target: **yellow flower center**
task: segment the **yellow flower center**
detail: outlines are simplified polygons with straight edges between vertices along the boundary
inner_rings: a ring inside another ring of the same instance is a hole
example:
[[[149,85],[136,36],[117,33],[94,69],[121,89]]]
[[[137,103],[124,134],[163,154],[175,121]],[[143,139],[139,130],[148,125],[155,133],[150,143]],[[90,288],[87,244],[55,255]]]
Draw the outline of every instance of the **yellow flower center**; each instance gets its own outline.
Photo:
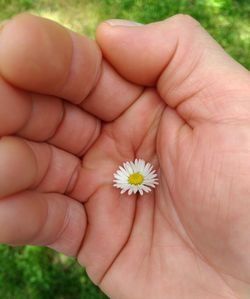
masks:
[[[134,185],[138,185],[142,184],[144,180],[144,176],[137,172],[138,173],[134,173],[129,176],[128,180],[129,184]]]

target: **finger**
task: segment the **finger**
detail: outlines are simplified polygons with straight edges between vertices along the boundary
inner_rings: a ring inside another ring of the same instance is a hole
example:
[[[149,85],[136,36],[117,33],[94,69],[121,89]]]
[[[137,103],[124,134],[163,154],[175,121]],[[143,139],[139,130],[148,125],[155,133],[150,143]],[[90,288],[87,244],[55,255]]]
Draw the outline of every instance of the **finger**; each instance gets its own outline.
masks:
[[[89,95],[86,99],[82,102],[81,107],[105,121],[111,121],[117,118],[137,100],[140,96],[143,91],[143,87],[139,86],[128,81],[123,78],[115,71],[113,67],[104,60],[103,59],[102,67],[99,80],[93,91]]]
[[[31,113],[32,109],[31,100],[29,95],[25,91],[18,90],[6,82],[0,77],[0,136],[11,134],[21,129],[26,123]]]
[[[80,160],[76,157],[66,152],[44,143],[40,143],[30,142],[20,138],[14,137],[4,137],[0,139],[0,199],[13,194],[28,189],[37,189],[38,191],[47,192],[67,193],[72,190],[77,180],[79,169],[80,171]]]
[[[0,200],[0,243],[5,243],[13,245],[23,245],[27,244],[48,246],[67,255],[75,256],[78,251],[85,233],[86,223],[86,216],[83,205],[63,195],[57,194],[44,194],[36,192],[32,192],[27,191]]]
[[[25,125],[16,133],[20,136],[35,141],[45,141],[62,149],[79,156],[83,155],[97,138],[100,132],[100,121],[95,117],[84,111],[80,108],[72,104],[55,97],[35,94],[32,94],[32,110]]]
[[[88,149],[98,136],[100,131],[100,121],[80,108],[70,103],[64,101],[56,97],[36,94],[30,94],[13,87],[0,78],[0,136],[15,134],[30,140],[37,141],[46,141],[62,149],[77,155],[82,155]]]
[[[116,118],[136,100],[142,92],[142,88],[125,80],[106,62],[101,63],[101,55],[99,49],[95,43],[86,38],[73,33],[51,21],[25,14],[16,17],[6,24],[0,35],[0,71],[3,77],[13,85],[23,89],[37,93],[53,95],[81,105],[87,111],[106,121],[112,120]],[[20,77],[20,69],[22,74]]]
[[[116,285],[120,285],[122,278],[126,277],[125,273],[131,273],[130,279],[134,280],[140,270],[142,269],[145,262],[145,256],[150,253],[154,245],[152,243],[154,239],[153,234],[155,233],[154,229],[159,217],[154,217],[155,212],[157,207],[154,198],[151,193],[139,198],[136,202],[136,208],[133,217],[133,224],[128,236],[125,244],[120,250],[111,264],[98,282],[98,284],[103,290],[107,294],[112,297],[113,294],[110,292],[112,281],[116,281]],[[91,256],[95,251],[94,247],[89,253],[90,257],[87,262],[86,271],[93,281],[96,282],[96,275],[93,275],[93,269],[95,266],[95,255]],[[169,233],[168,232],[165,225],[162,237]],[[122,298],[124,294],[120,293],[114,297]],[[135,298],[135,292],[132,290],[131,296]],[[147,296],[147,298],[154,298],[154,296]],[[86,247],[90,244],[83,243]],[[133,274],[129,271],[133,269]],[[86,250],[83,246],[83,252]]]
[[[195,20],[188,16],[178,15],[165,21],[143,26],[122,26],[120,22],[108,22],[102,24],[97,31],[97,40],[106,58],[119,72],[123,76],[129,80],[138,84],[151,85],[157,84],[158,91],[167,104],[172,107],[177,108],[179,113],[193,126],[204,121],[215,121],[237,117],[248,118],[250,110],[249,91],[249,73],[231,58],[223,50]]]
[[[121,250],[128,240],[132,227],[136,204],[135,196],[124,195],[122,199],[119,193],[120,192],[114,193],[111,186],[105,186],[98,189],[85,206],[88,217],[88,225],[84,240],[83,245],[79,252],[78,261],[86,268],[94,283],[99,284],[106,272],[112,264]]]
[[[5,79],[0,79],[0,136],[11,134],[17,134],[28,139],[39,141],[48,141],[52,144],[58,147],[78,155],[82,155],[96,139],[99,133],[100,123],[96,118],[78,108],[55,97],[50,96],[27,93],[7,83]],[[44,91],[48,87],[54,88],[56,80],[60,81],[61,72],[55,73],[57,68],[50,61],[49,54],[53,60],[53,54],[58,60],[60,57],[62,65],[67,66],[64,59],[67,55],[67,50],[71,45],[63,47],[63,41],[67,44],[66,34],[70,35],[67,30],[62,28],[58,25],[43,19],[34,17],[27,15],[21,15],[6,24],[0,35],[1,44],[0,49],[0,66],[1,72],[11,73],[14,77],[11,83],[14,84],[16,79],[21,81],[27,79],[27,85],[32,89],[37,82],[41,88],[33,89],[39,92]],[[84,38],[79,39],[76,50],[87,57],[80,57],[87,60],[87,64],[84,66],[80,58],[79,62],[83,68],[80,68],[78,73],[73,81],[77,81],[78,75],[83,77],[84,68],[87,67],[87,82],[83,84],[87,89],[91,88],[93,73],[99,60],[98,51],[92,49],[97,48],[93,43]],[[43,83],[44,77],[47,78],[54,72],[55,77],[54,81],[50,78],[52,84]],[[38,49],[36,42],[40,33],[41,39],[44,50]],[[22,42],[15,44],[23,33],[25,37]],[[68,86],[73,92],[75,87],[78,91],[80,86]],[[63,50],[58,53],[54,52],[60,48],[61,45]],[[45,64],[49,67],[47,69],[43,63],[45,60],[50,62]],[[67,71],[75,73],[74,67],[72,64],[72,69]],[[59,65],[60,61],[55,59],[54,62]],[[28,30],[34,25],[32,33]],[[34,50],[34,55],[27,52]],[[27,86],[20,84],[21,89]],[[59,39],[53,39],[55,34]],[[97,57],[91,57],[96,53]],[[28,49],[23,49],[20,45]],[[44,57],[39,54],[43,53]],[[65,53],[61,55],[64,50]]]
[[[38,93],[53,95],[67,99],[75,103],[81,102],[94,86],[99,76],[101,57],[100,51],[94,42],[85,37],[76,34],[49,20],[25,14],[21,14],[8,22],[0,32],[0,70],[3,77],[8,81],[17,87]]]

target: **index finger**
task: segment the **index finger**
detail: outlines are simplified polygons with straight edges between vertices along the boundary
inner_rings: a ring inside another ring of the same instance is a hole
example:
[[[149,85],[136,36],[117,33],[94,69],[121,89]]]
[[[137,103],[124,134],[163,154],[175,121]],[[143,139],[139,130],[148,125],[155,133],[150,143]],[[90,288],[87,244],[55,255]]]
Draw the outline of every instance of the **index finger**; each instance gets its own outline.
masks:
[[[50,20],[26,14],[22,14],[17,16],[4,26],[0,32],[0,72],[4,79],[19,88],[38,93],[52,95],[66,99],[74,103],[80,103],[89,93],[93,88],[99,77],[101,61],[101,53],[95,42],[84,36],[81,36],[69,30]]]
[[[142,92],[143,88],[126,80],[118,74],[116,70],[103,59],[99,48],[95,42],[83,36],[77,34],[52,21],[42,18],[26,14],[23,14],[16,17],[6,24],[0,33],[0,74],[3,78],[14,86],[30,92],[59,97],[78,105],[88,112],[105,121],[111,121],[116,118],[135,102]]]

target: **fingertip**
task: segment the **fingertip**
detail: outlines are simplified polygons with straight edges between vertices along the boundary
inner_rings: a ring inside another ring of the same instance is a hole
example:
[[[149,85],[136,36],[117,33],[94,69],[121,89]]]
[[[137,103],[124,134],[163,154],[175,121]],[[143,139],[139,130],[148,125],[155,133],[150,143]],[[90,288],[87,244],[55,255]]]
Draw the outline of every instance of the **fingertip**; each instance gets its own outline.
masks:
[[[112,30],[112,26],[107,22],[106,21],[99,24],[96,29],[96,39],[99,45],[104,46],[106,43],[106,39],[109,40],[109,38],[112,38],[112,34],[113,34],[116,32]]]
[[[96,34],[97,41],[102,50],[105,57],[122,76],[136,84],[150,86],[154,85],[170,57],[172,53],[172,47],[162,39],[163,35],[162,30],[159,30],[160,23],[141,26],[133,25],[121,25],[120,20],[117,25],[111,25],[113,21],[99,24]]]
[[[10,244],[16,246],[29,244],[34,245],[47,246],[65,254],[71,256],[76,256],[80,248],[86,231],[87,223],[87,219],[84,206],[76,201],[63,195],[55,193],[43,193],[31,191],[25,191],[0,200],[0,243]]]
[[[98,40],[98,37],[102,38],[106,34],[112,34],[112,31],[108,29],[114,29],[119,27],[123,28],[124,27],[131,27],[144,26],[144,24],[143,24],[129,20],[121,19],[110,19],[100,23],[97,27],[96,32],[96,36]],[[114,30],[113,32],[115,32]]]
[[[47,222],[44,228],[44,232],[48,235],[50,230],[54,226],[53,232],[54,231],[58,232],[52,238],[52,242],[47,245],[46,246],[63,253],[68,256],[76,256],[81,248],[82,242],[84,238],[86,232],[87,226],[87,217],[84,206],[80,203],[76,201],[71,199],[67,199],[67,207],[64,213],[62,213],[64,219],[55,223],[55,219],[59,217],[59,208],[61,208],[63,196],[59,197],[59,195],[54,195],[54,199],[52,196],[47,200],[51,213],[50,218],[47,219]],[[43,238],[48,240],[48,236],[42,238]],[[58,197],[57,202],[55,199]]]
[[[6,24],[0,34],[0,72],[4,79],[16,87],[37,93],[58,96],[75,103],[79,103],[87,96],[97,83],[100,71],[102,55],[100,50],[96,42],[69,30],[57,23],[48,19],[27,14],[22,14],[15,17]]]
[[[16,16],[5,25],[0,35],[1,44],[0,49],[0,69],[1,73],[6,80],[18,87],[36,91],[44,91],[54,85],[55,90],[65,79],[68,74],[64,71],[69,69],[68,65],[71,63],[72,47],[70,36],[63,27],[50,20],[24,13]],[[53,67],[53,71],[47,72],[48,61]],[[50,53],[54,53],[53,57]]]

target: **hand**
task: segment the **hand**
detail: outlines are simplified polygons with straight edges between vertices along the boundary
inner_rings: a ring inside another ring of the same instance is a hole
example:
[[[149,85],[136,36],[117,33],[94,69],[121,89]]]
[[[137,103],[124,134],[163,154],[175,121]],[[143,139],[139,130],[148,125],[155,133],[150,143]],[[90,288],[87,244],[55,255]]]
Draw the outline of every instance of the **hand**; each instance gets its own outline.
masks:
[[[22,14],[4,27],[0,35],[0,70],[2,77],[0,89],[0,136],[13,135],[0,140],[0,241],[11,244],[31,244],[46,245],[69,255],[75,255],[94,281],[112,298],[174,298],[249,298],[250,269],[248,255],[250,247],[249,226],[250,132],[249,128],[250,94],[249,73],[229,57],[193,19],[185,16],[176,16],[166,21],[145,26],[112,26],[105,22],[97,30],[97,41],[104,55],[103,61],[95,43],[71,33],[51,22]],[[112,187],[112,175],[120,164],[136,157],[151,162],[160,172],[160,183],[156,191],[142,197],[122,195]]]

